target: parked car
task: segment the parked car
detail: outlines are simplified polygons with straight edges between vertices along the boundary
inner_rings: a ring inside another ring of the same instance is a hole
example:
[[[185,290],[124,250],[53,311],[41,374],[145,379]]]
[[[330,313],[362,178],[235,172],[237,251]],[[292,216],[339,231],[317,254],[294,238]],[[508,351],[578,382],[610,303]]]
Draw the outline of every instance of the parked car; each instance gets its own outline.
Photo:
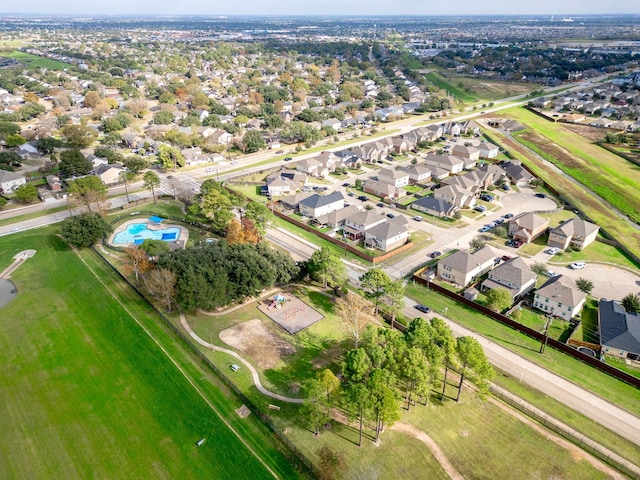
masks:
[[[358,199],[362,201],[367,201],[368,199],[368,197],[363,195],[359,195],[361,196],[358,196]]]
[[[507,261],[511,259],[512,257],[507,255],[503,255],[501,258],[501,260],[506,262]]]
[[[494,222],[490,222],[490,223],[485,226],[487,226],[491,229],[495,228],[497,225],[498,224]]]
[[[284,150],[279,150],[274,153],[278,154],[283,154],[284,152]]]
[[[555,247],[551,247],[544,252],[551,255],[553,255],[557,254],[560,250],[560,249]]]
[[[434,259],[442,255],[443,254],[439,251],[435,251],[429,254],[429,256],[433,259]]]
[[[558,275],[557,273],[551,270],[547,270],[545,274],[547,276],[551,278],[552,277],[554,277]]]
[[[235,372],[239,370],[240,369],[239,365],[235,364],[232,364],[230,367],[231,370]]]
[[[418,304],[417,303],[414,307],[414,308],[423,313],[430,313],[430,308],[424,305]]]
[[[484,233],[489,231],[490,229],[491,228],[486,225],[485,225],[479,229],[479,232]]]
[[[375,181],[378,181],[379,179],[379,177],[377,176],[372,176],[371,179]]]
[[[494,199],[494,197],[488,194],[481,194],[479,198],[482,200],[489,202],[493,201]]]
[[[232,160],[230,163],[233,165],[237,164],[239,162],[236,160]]]
[[[495,224],[500,225],[504,223],[505,221],[505,219],[501,218],[499,218],[494,221]]]
[[[506,219],[509,219],[513,218],[514,215],[512,213],[508,213],[502,216]]]
[[[354,197],[355,195],[355,193],[351,192],[350,191],[347,195],[351,197]],[[304,192],[304,189],[303,190]]]
[[[586,265],[585,262],[575,262],[569,265],[569,267],[570,269],[577,270],[585,268]]]
[[[423,221],[423,217],[418,215],[417,215],[413,217],[414,220],[419,222]]]
[[[502,260],[502,258],[500,257],[496,257],[494,260],[494,265],[498,265]]]
[[[535,196],[539,198],[546,198],[546,195],[543,193],[535,193]]]
[[[389,218],[395,218],[395,215],[392,213],[387,213],[386,217],[387,216]]]
[[[510,190],[510,186],[507,184],[503,184],[501,188],[505,191],[509,191]]]
[[[284,161],[290,161],[294,158],[290,157],[286,157],[285,156]]]
[[[488,209],[485,206],[481,205],[476,205],[473,209],[479,212],[484,212]]]
[[[382,208],[383,207],[386,205],[383,203],[377,203],[377,206]]]
[[[341,185],[344,187],[349,187],[350,185],[350,183],[348,182],[346,182]]]

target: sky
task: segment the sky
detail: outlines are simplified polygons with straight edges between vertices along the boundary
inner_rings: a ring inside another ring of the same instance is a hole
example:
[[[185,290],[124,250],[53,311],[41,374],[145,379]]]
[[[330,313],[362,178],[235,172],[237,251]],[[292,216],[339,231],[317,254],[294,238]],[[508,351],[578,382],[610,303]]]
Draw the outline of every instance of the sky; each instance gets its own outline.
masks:
[[[640,14],[640,0],[488,0],[323,0],[237,0],[233,1],[209,0],[30,0],[26,2],[1,2],[0,13],[97,15],[102,14],[117,15],[140,14],[167,15],[370,15],[492,15],[499,14],[508,15],[527,14],[552,15],[611,14]]]

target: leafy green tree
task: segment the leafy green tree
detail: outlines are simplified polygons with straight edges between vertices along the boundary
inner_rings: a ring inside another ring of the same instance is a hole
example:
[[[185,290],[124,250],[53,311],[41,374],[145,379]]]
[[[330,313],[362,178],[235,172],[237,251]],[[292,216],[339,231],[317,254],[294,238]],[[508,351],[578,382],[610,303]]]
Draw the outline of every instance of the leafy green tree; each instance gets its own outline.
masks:
[[[465,336],[457,338],[456,350],[461,369],[460,379],[456,401],[459,401],[462,386],[465,378],[470,379],[478,388],[480,397],[487,396],[489,389],[489,384],[495,374],[479,342],[474,337]]]
[[[36,142],[36,147],[38,151],[47,155],[51,154],[56,148],[60,148],[63,144],[61,139],[50,137],[41,137]]]
[[[470,247],[474,252],[481,249],[485,247],[487,243],[486,242],[482,236],[475,236],[470,242]]]
[[[622,299],[621,303],[622,305],[628,313],[640,313],[640,296],[633,293],[629,293]]]
[[[61,235],[65,242],[76,247],[87,247],[99,240],[105,238],[112,230],[110,225],[99,213],[82,213],[78,215],[69,217],[62,222],[61,229]]]
[[[1,209],[8,203],[7,199],[1,196],[0,197],[0,209]]]
[[[305,405],[304,409],[305,415],[308,420],[315,429],[315,435],[316,437],[320,435],[320,427],[325,423],[330,420],[330,416],[327,415],[328,407],[326,400],[325,387],[319,379],[310,379],[305,386]]]
[[[395,328],[395,321],[397,316],[401,313],[405,306],[404,293],[405,295],[405,289],[402,278],[388,284],[383,295],[382,300],[386,304],[386,309],[391,316],[391,329]]]
[[[373,299],[375,307],[375,313],[378,312],[380,303],[382,298],[392,281],[386,272],[379,268],[376,267],[369,270],[359,278],[361,285],[365,292],[367,298]]]
[[[19,125],[16,123],[8,121],[4,121],[0,120],[0,139],[4,139],[8,136],[15,135],[19,134],[21,130]]]
[[[323,283],[323,289],[328,285],[341,286],[348,280],[346,268],[343,262],[326,247],[320,249],[315,251],[312,255],[308,263],[308,268],[312,277],[317,278],[321,278]]]
[[[38,193],[36,187],[32,184],[27,183],[18,187],[14,192],[14,199],[22,203],[30,203],[38,198]]]
[[[497,312],[502,312],[513,304],[513,299],[510,292],[504,288],[499,287],[489,290],[486,294],[486,303],[488,307]]]
[[[400,419],[399,408],[399,401],[397,393],[393,386],[394,382],[389,373],[379,369],[375,369],[371,372],[369,384],[369,390],[371,397],[371,407],[373,419],[376,425],[375,432],[375,442],[378,443],[380,435],[385,426],[390,426],[395,422]]]
[[[165,241],[152,239],[145,239],[141,246],[141,247],[146,253],[150,257],[159,257],[163,253],[169,252],[170,250],[169,244]]]
[[[154,124],[163,125],[168,125],[172,123],[174,119],[174,115],[170,111],[164,110],[156,113],[153,118],[153,122]]]
[[[154,202],[155,204],[156,202],[155,188],[159,186],[161,182],[158,174],[152,171],[147,171],[143,176],[143,185],[147,190],[151,190]]]
[[[178,148],[163,144],[159,146],[158,150],[157,157],[161,164],[163,169],[166,170],[173,168],[174,170],[178,167],[183,167],[185,163],[184,157]]]
[[[253,153],[265,148],[266,147],[266,143],[261,133],[257,130],[251,130],[246,132],[243,138],[242,143],[242,148],[245,153]]]
[[[406,354],[403,358],[402,369],[402,375],[405,381],[406,390],[407,410],[409,410],[413,400],[413,396],[416,390],[423,390],[429,381],[429,366],[428,361],[422,349],[417,347],[412,347],[407,350]]]
[[[69,145],[82,148],[91,145],[95,140],[97,136],[97,131],[94,129],[85,125],[79,124],[78,125],[72,124],[68,124],[61,128],[61,132],[66,139]]]
[[[137,174],[141,171],[148,167],[148,162],[143,158],[136,156],[129,156],[122,161],[123,165],[130,173]]]
[[[594,287],[594,283],[589,280],[581,277],[576,280],[576,285],[579,290],[587,294],[587,295],[591,293],[591,292]]]
[[[271,211],[263,204],[259,202],[248,202],[244,209],[244,217],[252,220],[256,228],[262,237],[265,235],[267,226],[273,221],[274,217]]]
[[[349,416],[352,419],[356,419],[359,423],[359,434],[358,447],[362,446],[363,427],[365,419],[369,416],[373,405],[371,395],[369,390],[364,384],[358,383],[354,383],[348,385],[344,390],[344,398],[347,405]]]
[[[90,212],[98,212],[106,210],[106,198],[107,188],[100,178],[93,175],[89,175],[69,182],[68,192],[85,207]]]
[[[25,138],[18,134],[14,135],[9,135],[5,137],[5,145],[10,148],[13,147],[17,147],[22,145],[26,143],[26,142]]]
[[[76,149],[71,149],[60,152],[59,172],[60,178],[68,178],[76,176],[81,176],[89,174],[93,167],[92,163],[84,156],[80,150]]]
[[[540,262],[536,262],[531,268],[531,269],[535,274],[540,275],[545,275],[547,271],[547,267],[546,264]]]

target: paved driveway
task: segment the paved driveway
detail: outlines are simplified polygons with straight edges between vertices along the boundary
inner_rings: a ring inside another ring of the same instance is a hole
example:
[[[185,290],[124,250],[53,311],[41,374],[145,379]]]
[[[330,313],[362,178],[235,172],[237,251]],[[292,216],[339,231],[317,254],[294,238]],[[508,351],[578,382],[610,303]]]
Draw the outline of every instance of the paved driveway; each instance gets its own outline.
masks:
[[[596,298],[600,298],[620,300],[629,293],[640,293],[640,275],[612,265],[594,264],[587,263],[586,268],[579,270],[573,270],[564,266],[550,266],[554,271],[575,281],[579,278],[585,278],[593,282],[594,286],[591,295]]]

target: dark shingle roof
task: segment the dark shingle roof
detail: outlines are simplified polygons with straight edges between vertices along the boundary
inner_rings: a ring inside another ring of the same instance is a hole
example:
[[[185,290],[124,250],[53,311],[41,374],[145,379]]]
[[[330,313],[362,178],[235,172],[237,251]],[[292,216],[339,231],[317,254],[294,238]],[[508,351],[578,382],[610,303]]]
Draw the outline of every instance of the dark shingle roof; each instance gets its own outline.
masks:
[[[627,313],[623,307],[618,302],[601,299],[598,307],[599,315],[600,344],[640,355],[640,315]]]

